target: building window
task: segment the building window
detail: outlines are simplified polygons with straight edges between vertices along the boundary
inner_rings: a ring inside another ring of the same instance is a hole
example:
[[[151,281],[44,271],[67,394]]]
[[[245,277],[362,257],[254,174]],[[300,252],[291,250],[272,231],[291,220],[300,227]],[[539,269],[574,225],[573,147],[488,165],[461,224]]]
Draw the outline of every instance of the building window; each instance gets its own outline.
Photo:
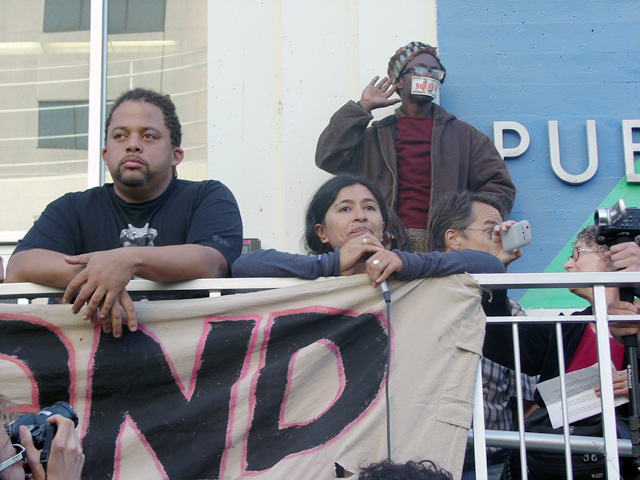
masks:
[[[44,148],[88,150],[88,101],[39,101],[38,148]]]
[[[108,34],[164,32],[166,0],[109,0],[108,15]],[[43,32],[60,32],[89,30],[90,22],[90,6],[91,0],[45,0]]]

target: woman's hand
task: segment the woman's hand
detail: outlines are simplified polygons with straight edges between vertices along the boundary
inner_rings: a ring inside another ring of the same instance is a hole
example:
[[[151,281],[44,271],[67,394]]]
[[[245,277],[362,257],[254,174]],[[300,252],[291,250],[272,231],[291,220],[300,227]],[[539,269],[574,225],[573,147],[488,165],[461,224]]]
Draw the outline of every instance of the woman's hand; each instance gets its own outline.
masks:
[[[368,256],[384,249],[380,239],[375,238],[373,235],[367,233],[350,239],[343,245],[339,248],[340,264],[340,275],[349,275],[355,273],[350,271],[360,263],[364,263],[365,258],[362,256]]]
[[[29,467],[35,480],[43,480],[47,478],[51,480],[80,480],[85,458],[74,423],[69,419],[57,414],[48,418],[46,422],[57,425],[57,430],[53,439],[48,460],[46,477],[40,461],[40,451],[35,448],[31,434],[27,427],[21,425],[20,430],[21,443],[25,448]]]
[[[402,271],[403,265],[402,259],[394,252],[382,249],[377,252],[366,261],[366,270],[375,287],[379,286],[384,281],[393,273]]]
[[[617,372],[613,377],[613,381],[614,397],[625,396],[629,395],[627,370],[623,370]],[[601,396],[601,388],[598,384],[594,389],[597,396]]]

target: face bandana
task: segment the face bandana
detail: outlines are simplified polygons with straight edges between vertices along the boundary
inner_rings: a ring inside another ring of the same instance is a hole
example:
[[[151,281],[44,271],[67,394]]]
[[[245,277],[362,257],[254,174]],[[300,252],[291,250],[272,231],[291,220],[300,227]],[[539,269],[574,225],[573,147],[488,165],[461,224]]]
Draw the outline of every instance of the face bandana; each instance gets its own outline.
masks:
[[[427,96],[432,97],[437,103],[439,100],[439,90],[441,85],[440,81],[430,77],[421,77],[413,76],[411,82],[411,93],[413,94]]]

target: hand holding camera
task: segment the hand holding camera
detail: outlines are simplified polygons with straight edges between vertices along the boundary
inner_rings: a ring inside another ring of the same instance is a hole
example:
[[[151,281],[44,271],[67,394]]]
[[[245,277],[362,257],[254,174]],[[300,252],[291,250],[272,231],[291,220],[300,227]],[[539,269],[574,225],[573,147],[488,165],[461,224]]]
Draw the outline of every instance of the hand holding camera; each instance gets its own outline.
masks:
[[[51,445],[46,468],[46,477],[44,468],[40,461],[40,453],[35,446],[28,428],[24,426],[20,426],[20,433],[21,443],[26,449],[28,465],[35,480],[45,480],[80,479],[85,458],[82,449],[74,423],[69,419],[57,414],[47,418],[47,423],[57,429]]]
[[[506,251],[512,251],[518,248],[521,248],[530,244],[532,239],[530,223],[526,220],[523,220],[510,226],[509,229],[501,234],[501,238],[503,249]]]
[[[45,408],[36,413],[23,414],[5,428],[13,443],[19,443],[26,449],[27,462],[33,478],[37,480],[80,479],[84,458],[81,445],[75,428],[78,423],[78,418],[74,409],[67,402],[56,402],[53,406]]]
[[[515,260],[521,257],[522,253],[520,247],[527,245],[531,242],[531,230],[529,224],[526,220],[519,222],[513,220],[503,221],[500,225],[495,226],[492,236],[492,242],[490,252],[500,260],[506,268]]]

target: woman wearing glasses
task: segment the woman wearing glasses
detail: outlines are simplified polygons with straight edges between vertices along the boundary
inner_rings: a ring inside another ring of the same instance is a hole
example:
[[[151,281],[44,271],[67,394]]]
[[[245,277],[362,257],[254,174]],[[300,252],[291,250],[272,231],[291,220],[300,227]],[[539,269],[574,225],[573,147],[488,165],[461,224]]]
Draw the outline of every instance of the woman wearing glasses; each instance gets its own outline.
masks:
[[[519,326],[522,367],[522,372],[532,376],[540,375],[540,382],[559,376],[559,365],[556,347],[556,330],[554,324],[534,323],[536,324],[523,324]],[[598,362],[595,339],[595,325],[591,323],[562,323],[562,338],[564,346],[564,359],[567,373],[593,365]],[[568,272],[603,272],[612,270],[611,260],[607,254],[608,246],[596,244],[596,227],[590,226],[579,232],[572,253],[563,268]],[[485,339],[484,354],[487,358],[514,369],[513,351],[511,326],[506,324],[502,325],[493,323],[487,326],[487,335]],[[612,363],[618,372],[614,377],[614,395],[619,396],[629,395],[626,379],[626,371],[621,371],[624,348],[611,336],[610,341]],[[593,315],[593,290],[589,287],[569,288],[572,293],[588,301],[591,305],[583,310],[573,315]],[[608,304],[617,299],[618,289],[610,288],[607,292]],[[538,396],[538,403],[542,404],[542,400]]]
[[[556,325],[549,323],[525,323],[519,325],[520,353],[522,372],[532,376],[539,375],[539,382],[558,377],[560,373],[556,337]],[[565,373],[573,372],[599,363],[596,345],[595,324],[582,322],[576,323],[562,323],[562,341],[564,352]],[[579,232],[571,254],[563,268],[568,272],[604,272],[613,270],[608,246],[596,244],[596,227],[590,226]],[[488,324],[483,353],[487,358],[510,368],[515,368],[511,324]],[[626,370],[622,370],[624,347],[610,335],[610,349],[611,361],[606,363],[613,366],[616,371],[613,376],[614,397],[629,395]],[[550,478],[550,471],[557,472],[564,463],[564,455],[547,453],[543,460],[531,456],[536,454],[528,451],[529,479]],[[578,287],[569,289],[574,294],[588,301],[592,305],[572,315],[592,315],[594,302],[592,287]],[[527,419],[527,423],[538,426],[548,424],[547,413],[540,409]],[[510,456],[511,479],[519,479],[519,451]],[[596,473],[604,475],[605,462],[600,459],[600,463],[589,466],[589,473]],[[607,304],[617,300],[618,288],[606,288]],[[571,424],[575,426],[591,425],[599,421],[595,416]],[[621,478],[636,478],[629,475],[630,463],[623,461],[620,466],[623,472]],[[534,398],[540,406],[545,406],[541,397],[537,391]],[[600,387],[595,386],[595,393],[599,395]],[[576,474],[576,461],[574,461],[574,477]],[[626,417],[626,413],[620,412],[621,417]]]
[[[579,233],[571,255],[563,268],[568,272],[599,272],[612,271],[612,263],[610,257],[606,254],[610,249],[605,245],[596,244],[596,227],[592,226],[586,228]],[[573,327],[577,330],[572,336],[568,346],[571,350],[565,354],[569,359],[566,370],[570,372],[593,365],[598,361],[595,346],[595,323],[580,323]],[[614,396],[628,396],[628,388],[626,370],[621,372],[623,360],[624,347],[610,336],[611,359],[613,364],[618,372],[614,377]],[[588,301],[592,305],[575,315],[593,315],[593,291],[592,287],[577,287],[568,289],[574,294]],[[618,289],[611,288],[606,290],[608,303],[612,302],[618,298]],[[595,392],[599,392],[598,386]]]
[[[40,463],[40,452],[35,448],[29,430],[22,425],[20,433],[21,444],[12,444],[6,429],[9,422],[7,411],[9,403],[6,397],[0,394],[0,457],[0,480],[23,480],[28,477],[37,480],[73,480],[80,479],[84,460],[84,456],[74,424],[71,420],[59,415],[53,415],[47,421],[57,426],[57,430],[52,443],[47,468],[46,477],[43,467]],[[26,473],[27,467],[31,473]]]

